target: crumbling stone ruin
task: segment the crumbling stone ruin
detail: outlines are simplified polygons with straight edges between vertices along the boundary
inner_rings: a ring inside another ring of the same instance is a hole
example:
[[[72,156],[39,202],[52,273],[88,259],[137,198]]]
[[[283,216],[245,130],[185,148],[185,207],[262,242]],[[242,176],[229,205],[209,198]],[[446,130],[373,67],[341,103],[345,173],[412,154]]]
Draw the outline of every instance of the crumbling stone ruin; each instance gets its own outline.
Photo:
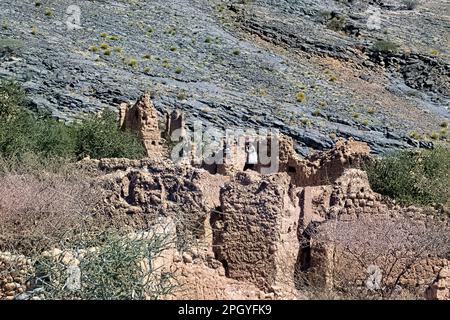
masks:
[[[176,141],[185,137],[186,133],[186,128],[185,117],[183,113],[179,110],[177,109],[169,113],[168,111],[166,114],[166,123],[165,134],[167,138],[167,139],[174,140]]]
[[[427,289],[425,293],[426,300],[450,300],[450,267],[448,266],[443,268],[442,268],[436,278],[433,282]]]
[[[122,130],[128,130],[137,133],[139,138],[143,143],[149,157],[154,157],[163,154],[163,149],[159,127],[157,110],[155,108],[148,94],[144,94],[133,106],[129,103],[122,103],[119,108],[119,124]]]
[[[396,229],[405,227],[402,219],[406,217],[410,218],[424,228],[426,234],[427,223],[438,224],[432,216],[423,209],[414,207],[401,207],[391,200],[372,191],[366,173],[357,169],[348,169],[333,185],[310,187],[305,187],[300,195],[301,207],[298,237],[301,244],[298,269],[310,272],[308,281],[316,286],[328,288],[339,286],[342,279],[336,279],[334,275],[345,269],[351,274],[362,279],[367,278],[367,269],[359,266],[355,256],[353,256],[322,237],[321,233],[333,232],[334,222],[339,221],[350,226],[361,221],[366,221],[369,228],[376,228],[377,224],[387,220],[393,222],[389,225]],[[425,285],[436,276],[438,270],[449,265],[449,261],[444,257],[430,255],[425,258],[407,256],[411,252],[405,252],[401,259],[410,259],[412,264],[399,280],[399,284],[404,288],[415,288]],[[366,233],[368,250],[372,244],[368,241],[373,241],[373,251],[383,251],[390,243],[377,246],[376,240],[382,242],[382,239],[372,239]],[[414,241],[418,239],[398,237],[394,240],[399,241],[399,249],[402,245],[401,241]],[[394,268],[391,273],[396,275],[400,273],[393,262]],[[343,243],[348,246],[352,240],[350,235]],[[321,225],[315,232],[311,232],[311,226]],[[385,282],[397,280],[392,278],[384,278]],[[441,223],[448,226],[448,220]],[[415,229],[409,229],[405,232],[415,231]],[[382,237],[382,232],[377,235]],[[435,246],[441,246],[437,242]],[[340,236],[345,238],[345,234]],[[424,242],[429,240],[424,238]]]
[[[246,159],[239,141],[227,142],[222,164],[208,166],[193,160],[175,163],[165,157],[163,142],[158,124],[158,115],[147,94],[134,105],[122,104],[120,108],[120,125],[123,129],[136,131],[147,149],[149,157],[141,160],[118,159],[82,160],[78,165],[98,173],[98,182],[103,188],[107,213],[112,225],[132,232],[147,230],[165,221],[171,221],[177,245],[163,254],[164,258],[154,262],[163,269],[177,270],[177,274],[189,290],[166,298],[233,299],[299,299],[298,287],[303,283],[326,289],[341,288],[346,282],[336,275],[343,269],[360,280],[360,285],[376,291],[380,287],[377,281],[386,275],[377,272],[377,265],[359,266],[354,257],[323,236],[338,223],[354,225],[366,219],[374,223],[387,220],[395,222],[403,217],[412,217],[427,232],[430,215],[424,208],[402,207],[372,190],[366,173],[361,170],[370,153],[367,144],[351,140],[338,140],[333,149],[302,158],[296,154],[292,139],[281,135],[269,135],[253,138],[260,148],[271,146],[272,139],[278,139],[277,171],[265,174],[261,163],[251,170],[243,171]],[[431,255],[412,264],[397,283],[402,288],[423,288],[428,299],[449,299],[448,268],[450,264],[445,256]],[[16,259],[4,254],[0,256],[0,298],[11,299],[27,289],[23,274],[5,274],[7,264]],[[166,115],[166,137],[178,130],[184,135],[185,118],[179,110]],[[19,257],[20,265],[27,263],[25,257]],[[368,236],[368,241],[379,241]]]
[[[271,154],[272,139],[277,139],[278,146],[277,170],[271,174],[261,174],[263,168],[272,164],[258,165],[253,170],[242,172],[246,159],[242,141],[224,141],[223,149],[218,152],[224,158],[220,164],[195,166],[193,162],[181,165],[148,163],[144,161],[130,165],[113,164],[112,160],[101,160],[98,165],[111,174],[119,183],[109,199],[116,209],[124,211],[135,221],[140,221],[141,217],[154,219],[161,215],[172,216],[177,213],[183,213],[181,229],[195,228],[194,236],[224,269],[225,275],[230,278],[255,284],[260,290],[276,293],[277,297],[288,297],[295,286],[292,282],[299,281],[298,275],[307,272],[310,282],[321,287],[332,288],[339,284],[333,276],[340,265],[353,263],[350,258],[336,252],[336,248],[330,243],[323,242],[309,233],[310,227],[322,224],[327,225],[328,221],[356,221],[363,217],[398,217],[415,215],[424,218],[423,210],[416,208],[402,208],[392,201],[372,191],[366,173],[361,170],[371,154],[367,144],[351,140],[338,140],[333,149],[303,159],[295,152],[292,139],[282,135],[270,135],[251,137],[259,148],[267,148],[266,153]],[[417,262],[402,279],[401,285],[412,287],[422,285],[434,278],[438,269],[448,265],[448,261],[436,256]],[[167,135],[184,126],[184,118],[179,111],[167,116]],[[367,270],[354,270],[364,278]],[[125,171],[117,177],[119,166]]]
[[[298,218],[296,212],[298,208],[292,200],[289,191],[290,178],[285,172],[264,177],[255,172],[239,172],[232,181],[221,189],[220,196],[221,206],[219,211],[212,216],[214,234],[213,239],[214,251],[218,260],[222,262],[229,277],[236,279],[251,281],[263,289],[271,291],[278,286],[287,268],[294,268],[298,249],[298,242],[294,241],[296,233]]]

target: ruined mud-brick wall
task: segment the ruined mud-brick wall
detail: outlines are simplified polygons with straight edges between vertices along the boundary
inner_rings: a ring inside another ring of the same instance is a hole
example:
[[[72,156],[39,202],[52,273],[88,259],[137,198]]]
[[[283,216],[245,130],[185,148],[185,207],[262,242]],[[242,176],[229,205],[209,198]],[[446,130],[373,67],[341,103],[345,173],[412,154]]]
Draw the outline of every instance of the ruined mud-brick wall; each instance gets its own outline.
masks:
[[[220,187],[229,181],[229,177],[218,175],[212,175],[202,169],[194,168],[188,165],[177,165],[169,161],[145,159],[141,160],[115,159],[103,159],[101,160],[87,160],[79,166],[88,167],[96,167],[99,172],[99,181],[104,187],[104,201],[107,205],[107,211],[111,218],[110,222],[121,227],[127,227],[131,230],[141,230],[150,227],[161,217],[170,217],[174,219],[181,240],[199,242],[203,241],[205,245],[211,246],[212,234],[209,222],[210,213],[220,205],[219,197]]]
[[[298,214],[295,214],[296,209],[289,196],[290,178],[285,174],[276,174],[268,176],[262,176],[255,172],[239,172],[231,182],[222,188],[220,196],[221,204],[221,212],[213,216],[214,240],[214,250],[217,260],[221,261],[224,265],[228,276],[235,279],[249,281],[266,290],[275,290],[281,280],[282,272],[290,272],[288,277],[292,277],[298,249],[298,244],[295,236],[298,222]],[[282,270],[284,265],[286,270]]]
[[[177,110],[174,110],[170,113],[166,113],[166,125],[165,132],[166,138],[170,141],[172,141],[172,137],[177,142],[178,142],[180,138],[184,137],[186,135],[185,126],[185,119],[184,115],[180,110],[176,109]]]
[[[25,292],[30,285],[27,283],[29,274],[31,274],[33,268],[31,261],[22,255],[14,255],[8,252],[0,252],[0,300],[12,300],[18,294]]]
[[[329,243],[317,239],[317,234],[312,236],[309,228],[315,223],[323,224],[321,226],[326,227],[328,222],[338,220],[350,223],[355,222],[364,217],[369,217],[373,219],[397,219],[401,217],[410,217],[417,221],[428,221],[436,224],[430,215],[425,213],[424,209],[413,207],[401,207],[391,200],[371,191],[366,172],[355,169],[348,169],[332,186],[305,187],[300,194],[300,207],[299,242],[308,245],[301,248],[299,255],[300,269],[309,271],[309,281],[319,286],[336,287],[342,286],[343,279],[338,280],[334,278],[335,273],[344,272],[350,275],[348,280],[360,279],[361,284],[368,276],[366,267],[360,266],[353,255]],[[425,285],[434,279],[439,270],[448,265],[449,261],[444,258],[430,257],[416,262],[407,273],[402,276],[399,284],[404,287],[412,288]],[[393,270],[392,274],[396,274],[397,270]],[[390,281],[395,279],[384,279]]]
[[[335,145],[331,150],[324,152],[319,152],[305,159],[300,158],[295,151],[292,139],[283,135],[279,136],[279,171],[288,173],[292,180],[292,184],[299,187],[325,185],[334,183],[336,179],[340,177],[347,168],[361,168],[363,164],[368,158],[370,153],[370,149],[366,143],[349,140],[338,140]]]
[[[228,146],[229,153],[227,156],[222,150],[223,158],[223,163],[217,165],[217,174],[228,175],[232,175],[244,169],[247,159],[247,155],[245,151],[244,142],[240,141],[241,142],[234,142]]]
[[[450,266],[441,269],[438,275],[431,285],[426,289],[425,294],[425,298],[428,300],[450,300]]]
[[[119,108],[119,124],[123,131],[129,130],[136,133],[144,145],[148,155],[154,157],[163,154],[163,148],[161,138],[161,133],[159,127],[158,113],[151,100],[149,95],[147,94],[141,96],[133,106],[129,103],[122,103]]]

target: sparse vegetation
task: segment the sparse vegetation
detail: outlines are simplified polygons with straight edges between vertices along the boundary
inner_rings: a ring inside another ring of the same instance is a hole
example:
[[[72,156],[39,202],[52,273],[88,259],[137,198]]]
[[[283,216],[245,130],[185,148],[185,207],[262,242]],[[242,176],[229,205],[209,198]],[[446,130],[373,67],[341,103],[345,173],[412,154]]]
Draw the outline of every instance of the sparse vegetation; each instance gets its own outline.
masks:
[[[296,95],[296,101],[299,102],[304,102],[306,98],[306,94],[303,92],[298,92]]]
[[[433,140],[438,140],[440,136],[438,132],[434,131],[430,134],[430,138]]]
[[[390,40],[379,40],[374,43],[373,48],[376,51],[383,53],[394,53],[398,52],[399,48],[399,45],[396,43]]]
[[[138,63],[137,59],[132,58],[130,59],[129,59],[127,63],[128,65],[129,66],[134,68],[137,67]]]
[[[39,258],[37,272],[38,277],[37,286],[43,288],[47,298],[53,299],[130,300],[158,299],[172,292],[177,287],[173,280],[173,274],[155,269],[150,265],[151,261],[158,258],[163,250],[167,249],[175,241],[166,234],[156,235],[149,240],[136,238],[120,237],[112,232],[104,236],[104,243],[97,251],[88,252],[81,261],[79,266],[81,275],[78,290],[69,290],[64,286],[68,281],[69,274],[66,266],[60,257]]]
[[[345,16],[337,16],[335,17],[334,17],[328,21],[327,26],[330,29],[334,31],[342,31],[345,27],[346,23],[346,19]]]
[[[177,95],[177,99],[180,100],[186,100],[187,96],[187,93],[183,90],[184,91],[180,91]]]
[[[302,117],[301,122],[302,125],[307,127],[311,126],[311,120],[310,120],[307,118],[303,118]]]
[[[90,47],[89,50],[90,51],[95,53],[99,51],[99,48],[96,46],[94,45]]]
[[[417,132],[415,131],[411,131],[413,132],[410,132],[409,136],[410,138],[418,140],[421,139],[421,135]]]
[[[53,12],[50,8],[46,8],[45,12],[45,16],[49,17],[53,16]]]

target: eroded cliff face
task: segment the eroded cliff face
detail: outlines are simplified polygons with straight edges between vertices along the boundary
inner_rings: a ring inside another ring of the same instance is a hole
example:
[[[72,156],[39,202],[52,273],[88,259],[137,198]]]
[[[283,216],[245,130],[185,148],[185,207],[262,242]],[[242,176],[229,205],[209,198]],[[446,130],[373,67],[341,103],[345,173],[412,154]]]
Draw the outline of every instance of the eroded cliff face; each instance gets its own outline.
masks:
[[[68,29],[66,11],[74,2],[67,0],[45,0],[39,8],[34,3],[12,0],[3,0],[0,5],[1,36],[0,55],[0,76],[17,78],[23,85],[37,108],[50,111],[60,119],[74,119],[84,112],[95,112],[122,102],[136,99],[149,88],[154,89],[156,110],[162,115],[167,108],[185,111],[188,125],[200,118],[205,125],[212,125],[222,129],[233,127],[248,128],[273,127],[292,137],[302,155],[308,155],[308,149],[325,150],[334,145],[334,136],[368,142],[374,152],[419,145],[425,147],[431,144],[426,138],[434,131],[439,132],[439,123],[449,119],[448,108],[449,101],[448,2],[444,0],[423,1],[413,10],[407,10],[400,1],[350,1],[318,0],[278,1],[258,0],[247,2],[234,0],[124,1],[83,1],[76,4],[80,11],[80,28]],[[374,45],[379,40],[388,40],[401,45],[397,53],[375,52]],[[378,9],[380,29],[371,29],[368,23]],[[298,93],[303,93],[305,99],[297,99]],[[48,17],[45,10],[53,13]]]

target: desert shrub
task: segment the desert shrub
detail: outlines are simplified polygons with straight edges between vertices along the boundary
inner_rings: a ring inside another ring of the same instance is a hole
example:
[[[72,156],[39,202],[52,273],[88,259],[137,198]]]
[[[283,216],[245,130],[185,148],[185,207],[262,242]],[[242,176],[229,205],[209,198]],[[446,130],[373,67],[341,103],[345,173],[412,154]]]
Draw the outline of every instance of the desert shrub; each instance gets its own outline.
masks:
[[[443,204],[448,206],[450,197],[450,160],[450,147],[439,146],[434,149],[417,151],[413,150],[399,151],[388,155],[371,163],[367,167],[368,176],[372,187],[375,191],[393,198],[404,204],[412,204],[427,205],[435,203]]]
[[[299,102],[304,102],[306,98],[306,94],[303,92],[298,92],[296,95],[296,101]]]
[[[80,171],[73,171],[69,174],[46,174],[42,172],[39,176],[31,174],[19,174],[11,173],[3,176],[0,180],[0,191],[2,195],[0,199],[0,251],[20,252],[31,256],[56,245],[62,245],[71,239],[75,239],[84,227],[86,222],[90,219],[101,199],[101,191],[93,186],[90,179]]]
[[[104,243],[93,250],[89,250],[80,260],[79,271],[78,285],[74,289],[66,286],[71,275],[67,266],[62,260],[62,256],[58,257],[40,257],[36,264],[37,268],[36,273],[37,277],[36,286],[44,289],[45,298],[56,299],[123,300],[157,299],[172,293],[177,286],[173,272],[159,268],[155,262],[160,257],[162,252],[171,246],[173,240],[167,233],[153,234],[150,238],[134,237],[121,237],[114,233],[108,233],[105,237]]]
[[[4,120],[0,125],[0,155],[7,158],[15,157],[20,158],[24,155],[30,153],[36,153],[43,157],[73,157],[74,144],[72,128],[46,115],[41,115],[35,114],[25,109],[17,109],[3,118]]]
[[[415,279],[414,268],[428,258],[448,257],[450,253],[450,237],[448,226],[434,220],[426,222],[412,219],[408,217],[379,217],[362,216],[352,221],[335,220],[310,228],[309,237],[314,239],[313,256],[317,258],[321,253],[331,259],[326,261],[313,261],[301,280],[307,279],[306,286],[316,284],[316,289],[326,282],[333,284],[333,290],[342,297],[349,299],[385,299],[418,298],[423,292],[406,279]],[[430,270],[428,279],[422,279],[426,283],[431,282],[435,276],[434,272]],[[334,253],[329,255],[323,253],[327,250]],[[426,276],[427,272],[420,275]]]
[[[75,154],[79,157],[89,156],[93,158],[124,157],[131,158],[141,158],[145,156],[145,149],[134,134],[122,131],[118,128],[116,114],[111,110],[105,109],[100,116],[96,116],[92,115],[85,117],[81,123],[75,126]]]
[[[399,45],[396,43],[390,40],[377,40],[373,45],[373,49],[376,51],[383,53],[394,53],[398,52],[399,48]]]
[[[341,31],[345,28],[346,22],[346,18],[343,16],[337,16],[335,17],[334,17],[328,21],[327,26],[330,29],[336,31]]]

